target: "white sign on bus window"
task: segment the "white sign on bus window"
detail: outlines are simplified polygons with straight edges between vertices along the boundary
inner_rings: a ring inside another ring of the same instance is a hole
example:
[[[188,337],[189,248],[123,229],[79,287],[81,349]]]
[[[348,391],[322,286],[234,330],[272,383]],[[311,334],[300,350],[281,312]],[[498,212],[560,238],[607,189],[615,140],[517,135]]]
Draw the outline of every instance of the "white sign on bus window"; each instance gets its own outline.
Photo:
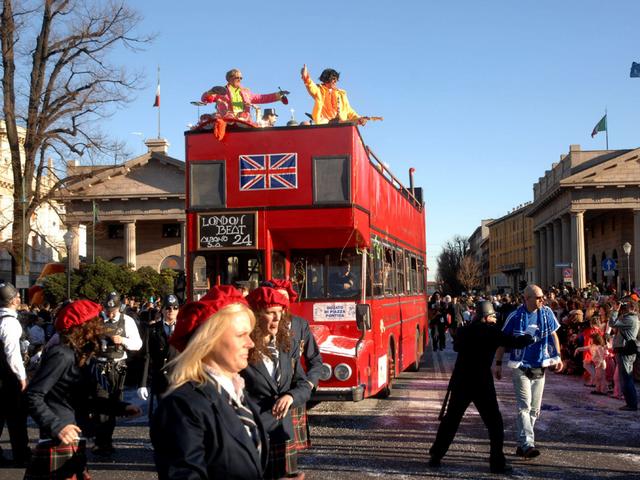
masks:
[[[356,321],[356,306],[355,302],[342,302],[340,303],[316,303],[313,308],[313,321]]]

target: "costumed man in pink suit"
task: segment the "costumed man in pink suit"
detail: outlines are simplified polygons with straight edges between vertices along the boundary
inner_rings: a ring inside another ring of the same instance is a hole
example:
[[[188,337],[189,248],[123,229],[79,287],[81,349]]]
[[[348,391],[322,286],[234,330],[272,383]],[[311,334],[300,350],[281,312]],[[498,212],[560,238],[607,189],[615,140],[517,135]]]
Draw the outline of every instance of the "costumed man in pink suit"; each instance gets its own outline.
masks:
[[[227,123],[235,123],[256,126],[251,117],[251,105],[269,103],[280,101],[286,104],[288,91],[280,91],[268,94],[255,94],[241,85],[243,77],[241,72],[237,69],[232,69],[226,73],[227,84],[225,87],[215,86],[203,93],[201,99],[204,104],[215,103],[217,112],[213,117],[202,118],[199,124],[200,128],[213,120],[214,126],[214,134],[220,141],[223,137]]]

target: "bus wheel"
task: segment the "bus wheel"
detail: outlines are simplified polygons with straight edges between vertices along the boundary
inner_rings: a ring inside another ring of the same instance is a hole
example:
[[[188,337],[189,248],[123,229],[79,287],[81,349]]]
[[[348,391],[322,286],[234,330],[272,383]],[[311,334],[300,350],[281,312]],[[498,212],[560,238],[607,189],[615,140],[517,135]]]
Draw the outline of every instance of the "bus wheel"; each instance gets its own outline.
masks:
[[[420,333],[419,329],[416,330],[416,335],[415,350],[416,354],[415,361],[409,366],[408,371],[413,372],[417,372],[420,370],[420,366],[423,353],[423,347],[422,349],[423,341],[422,336]]]
[[[378,394],[378,398],[388,398],[391,394],[393,386],[393,380],[395,376],[395,359],[393,353],[393,349],[390,344],[387,357],[388,361],[387,384],[383,388]]]

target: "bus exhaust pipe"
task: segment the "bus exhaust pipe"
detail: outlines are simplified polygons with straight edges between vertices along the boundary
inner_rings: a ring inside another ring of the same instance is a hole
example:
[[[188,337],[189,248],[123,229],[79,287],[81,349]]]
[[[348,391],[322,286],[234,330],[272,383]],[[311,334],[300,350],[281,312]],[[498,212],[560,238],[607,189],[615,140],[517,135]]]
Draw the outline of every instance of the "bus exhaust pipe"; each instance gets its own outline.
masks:
[[[411,193],[415,198],[414,183],[414,178],[415,168],[411,167],[409,170],[409,174],[410,188]]]

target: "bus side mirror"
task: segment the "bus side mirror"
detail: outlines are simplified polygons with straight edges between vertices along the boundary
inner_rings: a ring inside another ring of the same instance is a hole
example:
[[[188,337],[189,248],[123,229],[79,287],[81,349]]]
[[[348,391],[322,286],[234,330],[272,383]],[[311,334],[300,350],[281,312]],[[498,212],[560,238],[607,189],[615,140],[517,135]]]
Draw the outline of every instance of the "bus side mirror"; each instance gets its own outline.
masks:
[[[356,320],[357,328],[362,331],[366,331],[371,329],[371,320],[370,305],[366,304],[356,304]]]

